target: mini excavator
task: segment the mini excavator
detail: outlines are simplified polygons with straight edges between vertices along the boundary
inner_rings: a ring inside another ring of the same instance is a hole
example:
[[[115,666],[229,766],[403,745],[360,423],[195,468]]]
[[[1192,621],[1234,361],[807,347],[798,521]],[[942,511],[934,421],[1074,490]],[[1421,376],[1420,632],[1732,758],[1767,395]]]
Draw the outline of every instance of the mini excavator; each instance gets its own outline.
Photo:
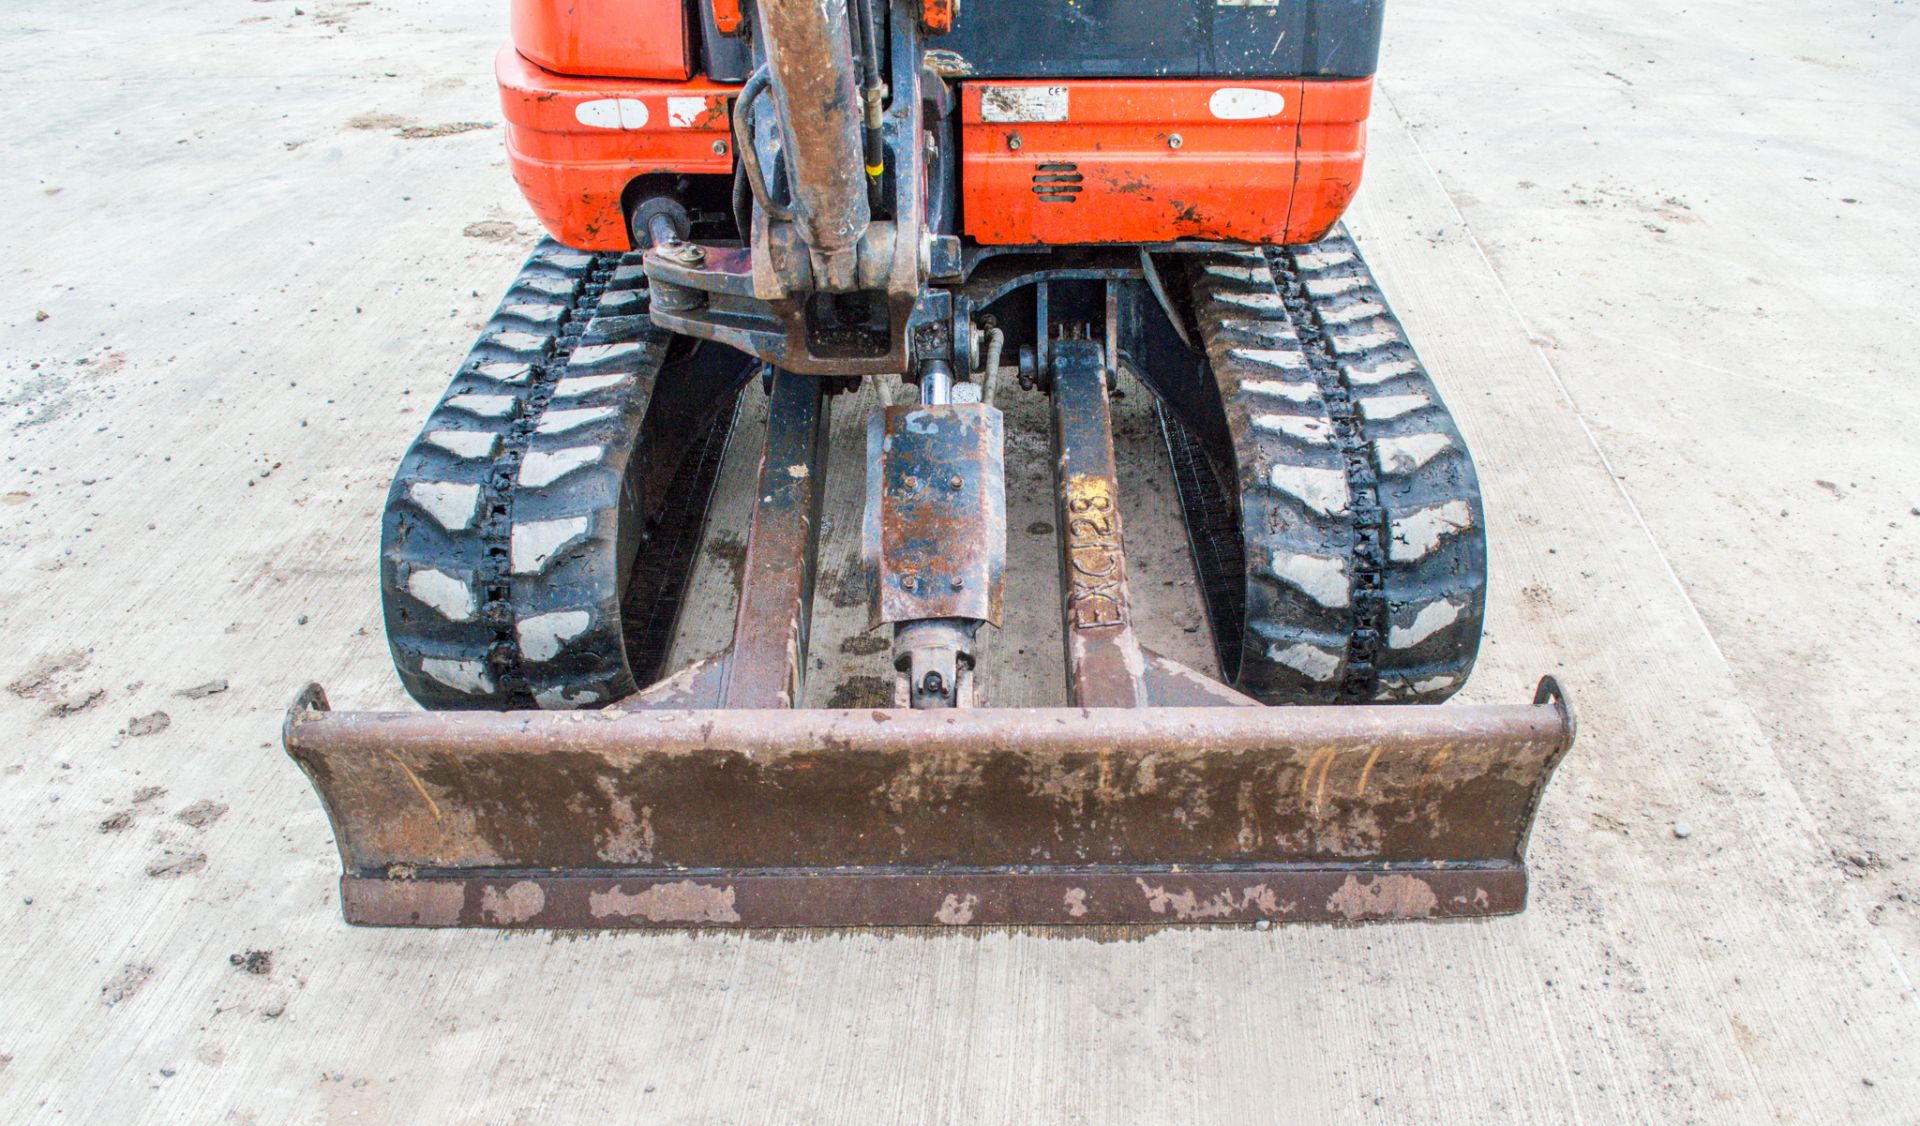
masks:
[[[283,741],[324,800],[343,857],[343,913],[352,924],[555,928],[1030,925],[1376,921],[1490,916],[1524,908],[1526,841],[1542,791],[1575,734],[1568,702],[1549,677],[1528,705],[1444,705],[1475,664],[1487,592],[1485,525],[1475,468],[1460,431],[1340,219],[1359,186],[1382,20],[1382,0],[514,0],[511,41],[496,58],[511,173],[546,231],[399,466],[384,515],[380,567],[390,653],[418,712],[338,712],[310,685],[288,711]],[[1005,401],[1041,395],[1050,415],[1067,697],[1051,708],[998,708],[980,692],[981,631],[1001,623],[1006,554]],[[902,393],[866,418],[863,550],[870,628],[891,639],[891,707],[811,710],[803,704],[831,406],[867,378],[895,380]],[[1110,401],[1123,374],[1153,395],[1218,660],[1199,671],[1153,653],[1135,636]],[[764,395],[766,420],[730,649],[682,669],[665,668],[721,461],[747,395]]]

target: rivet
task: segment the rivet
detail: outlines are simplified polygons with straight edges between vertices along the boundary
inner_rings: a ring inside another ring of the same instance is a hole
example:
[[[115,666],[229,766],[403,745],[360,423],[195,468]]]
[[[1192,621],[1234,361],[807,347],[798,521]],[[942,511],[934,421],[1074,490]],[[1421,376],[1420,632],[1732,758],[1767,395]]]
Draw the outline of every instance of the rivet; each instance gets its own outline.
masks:
[[[909,592],[916,590],[918,585],[917,580],[914,576],[909,575],[902,578],[901,583],[902,589]]]
[[[1019,150],[1022,146],[1022,139],[1018,133],[1010,133],[1007,138],[1007,147],[1011,150]]]
[[[725,155],[728,151],[728,145],[726,141],[722,140],[713,141],[712,150],[716,155]]]
[[[1179,149],[1183,143],[1183,139],[1179,133],[1169,135],[1168,142],[1169,147],[1173,149]]]
[[[952,489],[959,490],[964,486],[964,480],[962,476],[956,474],[949,478],[949,485]]]
[[[963,590],[965,586],[965,582],[964,577],[956,576],[951,579],[951,588],[956,591]]]

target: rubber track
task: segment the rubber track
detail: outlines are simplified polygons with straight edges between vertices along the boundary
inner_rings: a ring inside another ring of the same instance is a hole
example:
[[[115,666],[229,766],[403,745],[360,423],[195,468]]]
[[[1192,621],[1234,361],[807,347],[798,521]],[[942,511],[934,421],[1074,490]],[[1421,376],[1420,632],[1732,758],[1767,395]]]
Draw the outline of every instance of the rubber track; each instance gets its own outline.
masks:
[[[580,253],[545,239],[529,258],[401,464],[390,493],[383,528],[382,581],[389,645],[402,682],[418,703],[436,709],[576,708],[605,703],[633,691],[638,681],[628,658],[625,608],[643,596],[628,583],[643,557],[638,481],[646,464],[641,429],[670,337],[647,317],[644,275],[635,256]],[[643,580],[669,587],[675,605],[683,579],[653,567]]]
[[[1198,257],[1191,266],[1197,317],[1233,440],[1239,478],[1238,559],[1219,481],[1177,422],[1164,423],[1224,669],[1240,688],[1269,703],[1439,702],[1461,687],[1475,661],[1484,614],[1486,566],[1483,519],[1472,459],[1441,398],[1344,228],[1313,245]]]
[[[624,644],[635,683],[644,686],[665,677],[667,661],[705,527],[712,498],[738,413],[738,392],[732,405],[718,413],[690,448],[671,483],[669,495],[677,499],[652,527],[631,569],[622,609]]]
[[[1239,522],[1239,510],[1231,493],[1222,487],[1198,440],[1161,404],[1155,403],[1178,494],[1224,681],[1231,683],[1239,678],[1245,617],[1244,541]]]

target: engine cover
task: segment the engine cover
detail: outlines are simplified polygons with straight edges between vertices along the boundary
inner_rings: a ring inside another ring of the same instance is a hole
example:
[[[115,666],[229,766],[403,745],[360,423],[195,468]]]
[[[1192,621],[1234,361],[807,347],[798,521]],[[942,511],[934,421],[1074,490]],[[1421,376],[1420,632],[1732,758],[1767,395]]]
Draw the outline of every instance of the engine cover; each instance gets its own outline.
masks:
[[[964,233],[988,245],[1155,243],[1189,239],[1289,245],[1319,239],[1338,220],[1359,185],[1373,80],[1096,79],[1076,81],[967,82],[962,85]]]

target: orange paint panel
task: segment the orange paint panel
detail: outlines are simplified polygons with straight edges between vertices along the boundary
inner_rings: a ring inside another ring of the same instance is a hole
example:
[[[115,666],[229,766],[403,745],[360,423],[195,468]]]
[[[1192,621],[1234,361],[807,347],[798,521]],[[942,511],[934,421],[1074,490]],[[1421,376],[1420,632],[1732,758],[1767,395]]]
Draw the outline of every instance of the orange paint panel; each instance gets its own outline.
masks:
[[[1322,238],[1343,215],[1358,189],[1362,176],[1372,89],[1371,81],[1350,82],[1303,82],[1302,115],[1295,187],[1286,242],[1307,242]]]
[[[1346,207],[1358,182],[1371,81],[1340,81],[1182,79],[1124,80],[973,82],[962,85],[964,229],[984,244],[1138,243],[1194,239],[1268,243],[1305,241],[1324,232]]]
[[[717,31],[723,35],[732,36],[740,34],[744,21],[741,0],[711,0],[714,24]]]
[[[496,58],[510,169],[529,204],[551,234],[570,247],[593,250],[627,250],[631,245],[622,210],[622,194],[633,179],[651,173],[731,175],[734,168],[728,110],[737,88],[698,77],[685,82],[575,77],[549,72],[532,64],[509,45]]]
[[[692,43],[683,0],[513,0],[511,15],[512,40],[522,54],[546,70],[573,75],[676,79],[686,79],[692,75]]]

